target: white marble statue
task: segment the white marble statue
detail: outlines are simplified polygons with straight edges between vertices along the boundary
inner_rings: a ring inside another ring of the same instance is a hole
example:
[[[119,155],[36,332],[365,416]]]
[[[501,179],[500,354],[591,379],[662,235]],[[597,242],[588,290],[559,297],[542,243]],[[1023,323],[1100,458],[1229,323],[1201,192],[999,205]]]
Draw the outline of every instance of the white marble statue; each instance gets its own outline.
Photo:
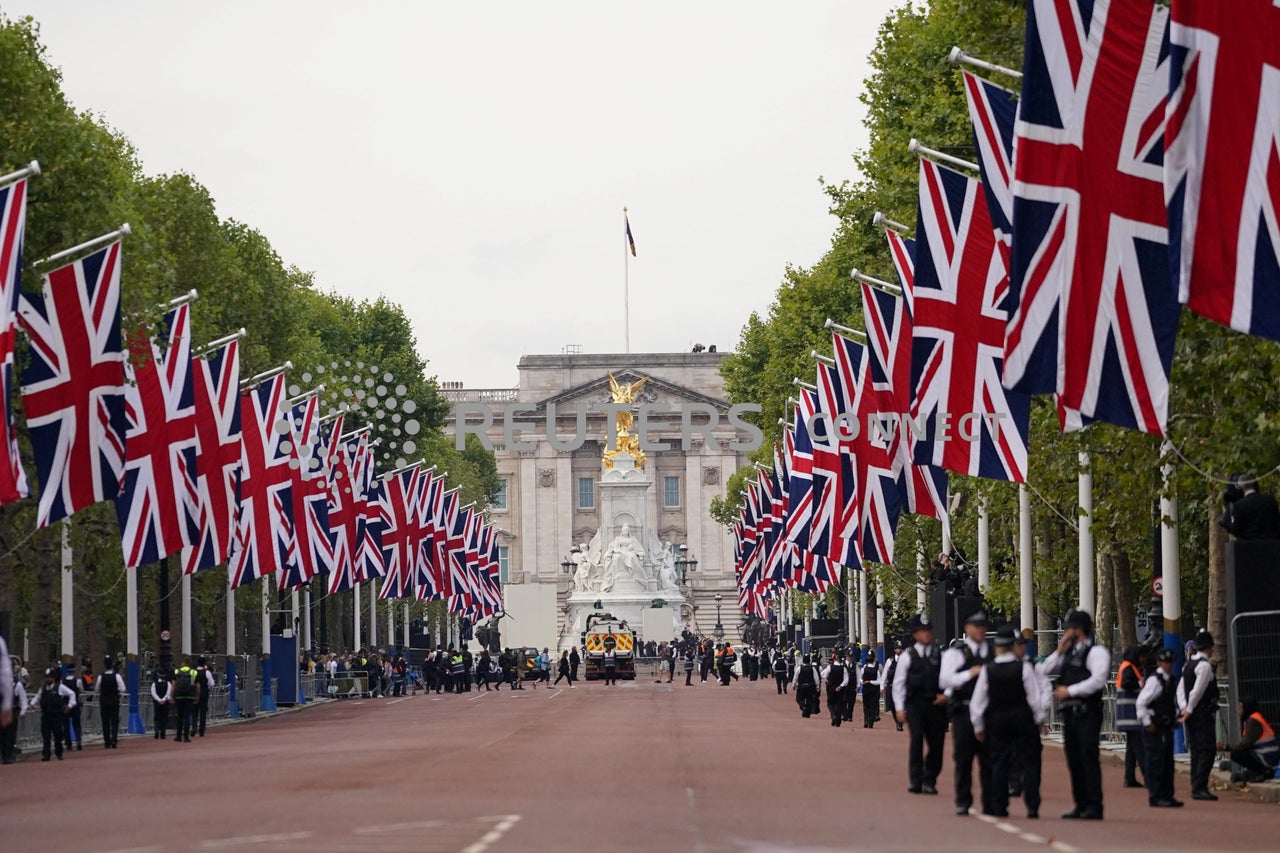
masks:
[[[573,579],[574,592],[587,592],[592,591],[593,583],[593,576],[598,568],[591,561],[587,543],[581,543],[579,551],[570,558],[577,566]]]
[[[601,590],[608,593],[620,579],[632,579],[644,585],[649,578],[645,563],[645,551],[639,540],[633,535],[629,524],[624,523],[619,534],[610,544],[603,557],[604,573]]]

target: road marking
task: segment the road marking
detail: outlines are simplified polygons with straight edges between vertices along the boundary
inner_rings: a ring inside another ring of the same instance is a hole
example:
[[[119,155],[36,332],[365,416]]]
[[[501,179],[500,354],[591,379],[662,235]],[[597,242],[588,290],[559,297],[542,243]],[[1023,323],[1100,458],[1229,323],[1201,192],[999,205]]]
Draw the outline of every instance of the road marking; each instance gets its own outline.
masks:
[[[995,823],[995,826],[1006,833],[1015,834],[1020,833],[1019,827],[1004,821]]]
[[[482,853],[499,840],[521,819],[522,815],[506,815],[504,816],[489,816],[477,818],[478,821],[497,821],[496,825],[476,842],[463,849],[462,853]]]
[[[155,846],[130,848],[109,851],[109,853],[161,853],[163,848]]]
[[[440,820],[428,820],[424,821],[394,824],[374,825],[359,827],[352,830],[353,834],[365,835],[396,832],[430,828],[442,825]]]
[[[216,849],[246,845],[254,845],[303,840],[311,837],[312,833],[307,831],[300,832],[269,834],[235,837],[220,839],[207,840],[198,845],[202,849]]]
[[[465,700],[469,702],[477,700],[484,697],[487,694],[481,693],[476,696]]]
[[[389,705],[393,705],[398,703],[404,701],[404,698],[398,698],[386,704]]]
[[[1060,853],[1079,853],[1079,848],[1073,846],[1062,842],[1054,841],[1049,844],[1052,849],[1060,851]]]
[[[553,693],[546,698],[550,699],[553,699],[560,695],[558,691]]]

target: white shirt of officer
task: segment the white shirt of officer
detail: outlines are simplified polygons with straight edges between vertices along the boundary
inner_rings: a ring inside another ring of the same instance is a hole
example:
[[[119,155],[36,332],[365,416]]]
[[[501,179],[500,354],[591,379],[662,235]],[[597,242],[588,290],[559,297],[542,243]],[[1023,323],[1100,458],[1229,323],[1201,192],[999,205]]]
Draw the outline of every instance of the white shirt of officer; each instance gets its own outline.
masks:
[[[962,687],[978,676],[971,673],[971,668],[981,665],[977,662],[968,667],[964,667],[965,655],[961,648],[949,648],[942,652],[939,688],[950,697],[953,691]],[[987,640],[979,643],[967,636],[962,640],[976,659],[984,659],[990,657],[990,645]]]
[[[1208,686],[1214,679],[1213,667],[1207,655],[1200,651],[1196,651],[1189,660],[1194,669],[1195,679],[1189,696],[1186,692],[1184,679],[1178,679],[1177,688],[1177,703],[1179,708],[1190,714],[1194,711]]]
[[[1157,666],[1155,672],[1145,680],[1136,701],[1137,717],[1143,727],[1153,724],[1153,706],[1163,691],[1165,684],[1173,680],[1172,670],[1166,672],[1163,667]],[[1175,713],[1183,706],[1180,695],[1175,702]],[[1181,683],[1179,683],[1179,693],[1181,693]]]
[[[1051,694],[1047,689],[1047,682],[1033,664],[1023,662],[1021,670],[1022,684],[1027,701],[1037,725],[1041,724],[1047,719]],[[975,734],[983,734],[985,727],[985,714],[989,704],[989,685],[988,668],[984,665],[977,677],[969,708],[969,714]],[[1000,664],[1017,661],[1017,657],[1011,647],[1001,649],[993,659],[993,663]]]
[[[57,693],[67,700],[66,710],[74,709],[77,704],[76,695],[74,691],[61,682],[55,682],[56,688]],[[33,694],[29,703],[30,707],[34,708],[39,706],[41,694],[44,688],[43,687]]]
[[[841,666],[843,673],[842,681],[836,687],[841,689],[849,685],[849,667],[845,665],[842,661],[835,661],[822,668],[819,673],[819,677],[822,684],[827,684],[829,675],[833,666]]]
[[[879,685],[883,693],[887,690],[892,691],[893,685],[888,681],[890,668],[896,663],[901,666],[903,654],[901,649],[896,649],[892,660],[888,660],[883,664],[880,672]]]
[[[1075,684],[1066,687],[1071,698],[1087,697],[1102,693],[1110,677],[1110,652],[1106,647],[1095,642],[1090,648],[1085,659],[1085,665],[1089,673],[1089,677]],[[1081,640],[1075,644],[1067,654],[1060,654],[1056,649],[1046,658],[1041,667],[1041,671],[1047,676],[1059,674],[1070,656],[1074,654],[1085,641]]]
[[[95,693],[100,697],[102,690],[102,684],[105,679],[113,677],[116,682],[119,694],[126,694],[126,688],[125,683],[121,676],[112,669],[106,669],[99,677],[95,686]]]
[[[151,686],[151,694],[154,703],[169,703],[173,701],[174,694],[172,681],[167,679],[166,680],[153,682]],[[161,684],[165,685],[165,689],[163,695],[157,692],[157,687]]]
[[[897,659],[897,663],[892,690],[895,708],[900,709],[906,709],[907,676],[913,659],[909,652],[905,651]],[[912,647],[921,658],[929,658],[940,653],[932,644],[926,645],[919,642],[915,642]]]
[[[820,668],[816,665],[803,660],[796,665],[794,674],[791,680],[791,685],[794,689],[799,686],[799,680],[802,670],[807,667],[812,669],[813,675],[815,682],[814,687],[819,686],[821,675]]]

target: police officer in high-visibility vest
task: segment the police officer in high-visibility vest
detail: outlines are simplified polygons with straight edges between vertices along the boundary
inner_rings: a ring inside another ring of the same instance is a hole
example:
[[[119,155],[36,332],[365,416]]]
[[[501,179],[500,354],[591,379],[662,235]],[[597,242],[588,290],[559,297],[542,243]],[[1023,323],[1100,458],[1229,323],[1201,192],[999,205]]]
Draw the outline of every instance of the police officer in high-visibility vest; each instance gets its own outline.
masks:
[[[1144,731],[1144,753],[1146,760],[1144,772],[1150,806],[1158,808],[1182,807],[1183,803],[1174,797],[1174,752],[1173,735],[1177,722],[1176,684],[1173,675],[1174,654],[1172,649],[1162,648],[1156,654],[1157,668],[1145,681],[1135,704],[1138,720]]]
[[[979,767],[979,779],[982,790],[983,814],[992,814],[990,761],[985,746],[976,739],[970,719],[969,706],[974,687],[986,661],[992,657],[990,646],[986,639],[989,624],[985,611],[979,610],[965,617],[963,642],[957,647],[950,648],[942,653],[938,686],[948,694],[948,714],[950,719],[953,749],[955,800],[956,815],[967,815],[973,803],[972,784],[972,767],[976,757]]]
[[[1136,701],[1144,683],[1143,671],[1148,651],[1146,646],[1136,645],[1126,649],[1116,677],[1116,703],[1115,708],[1116,730],[1126,735],[1124,787],[1129,788],[1141,787],[1136,778],[1136,768],[1145,767],[1143,727],[1137,718]]]
[[[896,721],[907,724],[910,730],[909,751],[909,793],[937,794],[936,781],[941,771],[947,722],[946,713],[947,698],[939,685],[941,655],[933,641],[933,626],[927,614],[919,613],[910,619],[906,627],[915,642],[898,659],[892,687]]]
[[[176,723],[175,742],[189,743],[195,706],[199,696],[200,687],[197,670],[191,667],[189,658],[183,656],[182,666],[175,670],[173,682],[177,718]]]
[[[1243,697],[1238,704],[1242,735],[1241,743],[1224,747],[1230,754],[1232,760],[1243,769],[1233,774],[1232,781],[1239,783],[1262,782],[1274,778],[1277,765],[1280,761],[1280,747],[1273,729],[1260,711],[1258,702],[1253,697]]]
[[[1059,675],[1053,694],[1063,712],[1064,751],[1071,779],[1074,808],[1063,814],[1063,819],[1103,820],[1103,798],[1100,763],[1100,737],[1103,718],[1103,694],[1110,675],[1110,654],[1105,646],[1095,643],[1092,617],[1088,612],[1073,608],[1064,619],[1063,636],[1056,649],[1044,660],[1043,671],[1046,676]]]
[[[1212,635],[1207,631],[1199,631],[1194,640],[1195,651],[1184,667],[1177,694],[1186,733],[1191,766],[1191,797],[1196,800],[1214,801],[1219,798],[1208,790],[1209,779],[1215,757],[1216,737],[1216,718],[1220,693],[1217,685],[1214,667],[1208,655],[1214,644]]]
[[[1003,625],[996,633],[994,641],[994,657],[984,665],[975,683],[968,710],[975,737],[985,744],[990,755],[991,773],[989,786],[991,815],[1007,817],[1012,776],[1017,775],[1026,800],[1028,818],[1038,818],[1040,778],[1039,754],[1028,742],[1039,740],[1039,725],[1046,719],[1048,710],[1047,694],[1041,689],[1035,669],[1018,658],[1014,649],[1017,636],[1012,625]]]

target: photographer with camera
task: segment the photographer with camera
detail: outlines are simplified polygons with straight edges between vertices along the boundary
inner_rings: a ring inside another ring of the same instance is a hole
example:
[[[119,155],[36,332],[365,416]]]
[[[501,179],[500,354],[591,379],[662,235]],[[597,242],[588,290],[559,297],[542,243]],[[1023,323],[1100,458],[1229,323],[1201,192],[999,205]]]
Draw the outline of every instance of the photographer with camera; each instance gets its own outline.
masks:
[[[1232,475],[1231,482],[1224,490],[1222,496],[1225,510],[1218,523],[1238,540],[1280,540],[1280,507],[1273,495],[1258,492],[1256,477],[1249,473]]]

